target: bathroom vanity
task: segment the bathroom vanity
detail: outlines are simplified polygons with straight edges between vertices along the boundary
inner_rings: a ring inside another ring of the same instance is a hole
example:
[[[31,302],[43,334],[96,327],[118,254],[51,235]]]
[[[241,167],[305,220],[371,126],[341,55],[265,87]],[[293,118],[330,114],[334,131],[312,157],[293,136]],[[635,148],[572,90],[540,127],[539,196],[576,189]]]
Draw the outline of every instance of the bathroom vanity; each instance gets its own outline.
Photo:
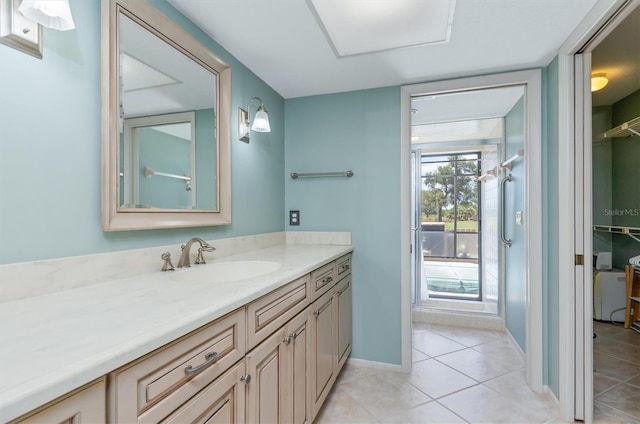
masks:
[[[2,422],[72,422],[76,423],[191,422],[241,423],[246,422],[313,422],[351,350],[351,247],[342,245],[281,245],[226,257],[198,267],[131,277],[3,303],[0,308],[2,339],[1,351],[0,418]]]

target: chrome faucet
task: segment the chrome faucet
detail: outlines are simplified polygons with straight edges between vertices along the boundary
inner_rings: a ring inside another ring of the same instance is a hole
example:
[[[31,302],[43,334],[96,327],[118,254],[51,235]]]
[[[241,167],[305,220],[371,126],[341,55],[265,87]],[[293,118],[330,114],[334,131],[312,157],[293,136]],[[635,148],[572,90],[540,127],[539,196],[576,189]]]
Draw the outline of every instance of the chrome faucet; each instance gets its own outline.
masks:
[[[211,252],[216,249],[200,238],[195,237],[190,240],[187,244],[181,246],[182,252],[177,265],[178,268],[187,267],[191,266],[189,257],[192,244],[197,241],[200,245],[196,259],[195,264],[203,264],[205,263],[203,255],[203,251]]]

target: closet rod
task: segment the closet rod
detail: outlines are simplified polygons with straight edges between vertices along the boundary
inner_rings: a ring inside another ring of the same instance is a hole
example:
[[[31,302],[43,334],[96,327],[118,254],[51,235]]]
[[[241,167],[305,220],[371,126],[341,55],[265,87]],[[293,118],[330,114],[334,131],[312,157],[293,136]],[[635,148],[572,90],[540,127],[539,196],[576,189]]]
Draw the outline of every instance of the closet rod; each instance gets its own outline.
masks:
[[[294,179],[310,177],[351,177],[354,175],[353,171],[349,170],[348,171],[336,172],[328,172],[306,173],[300,173],[294,172],[290,174],[291,178]]]

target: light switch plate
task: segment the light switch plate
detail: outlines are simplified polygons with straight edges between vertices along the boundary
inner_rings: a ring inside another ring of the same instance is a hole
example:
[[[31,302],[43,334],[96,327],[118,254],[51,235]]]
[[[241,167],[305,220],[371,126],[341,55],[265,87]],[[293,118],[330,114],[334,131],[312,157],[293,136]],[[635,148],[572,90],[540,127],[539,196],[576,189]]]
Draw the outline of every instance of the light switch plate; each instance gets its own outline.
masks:
[[[523,223],[523,212],[521,211],[516,211],[515,218],[517,226],[518,225],[522,225]]]
[[[289,225],[293,226],[297,226],[300,225],[300,211],[298,210],[290,210],[289,213]]]

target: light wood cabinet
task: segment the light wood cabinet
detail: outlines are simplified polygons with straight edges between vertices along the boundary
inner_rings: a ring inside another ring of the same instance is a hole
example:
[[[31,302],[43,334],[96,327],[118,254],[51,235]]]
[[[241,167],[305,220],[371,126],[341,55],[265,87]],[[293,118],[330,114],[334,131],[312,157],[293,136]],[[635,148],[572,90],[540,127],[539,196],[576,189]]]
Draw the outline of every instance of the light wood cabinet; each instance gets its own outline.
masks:
[[[222,424],[234,424],[245,423],[245,403],[246,391],[244,378],[245,374],[245,362],[241,361],[196,395],[184,405],[168,416],[162,423],[171,424],[191,423]]]
[[[309,291],[309,275],[306,275],[273,291],[250,303],[247,307],[247,313],[248,331],[247,335],[248,343],[247,349],[250,350],[272,333],[283,326],[291,319],[304,309],[310,304]]]
[[[104,377],[79,389],[25,416],[11,422],[10,424],[95,424],[106,423],[106,389]]]
[[[309,316],[309,310],[307,309],[294,318],[285,326],[277,331],[246,355],[247,374],[251,376],[251,380],[247,386],[247,420],[251,423],[290,423],[303,424],[308,422],[307,403],[307,359],[308,345],[307,328]]]
[[[285,329],[281,328],[246,355],[247,372],[251,379],[247,386],[247,417],[249,423],[282,423],[285,406],[284,396],[286,374],[285,370],[286,360]]]
[[[310,424],[322,406],[351,351],[351,254],[329,263],[158,349],[110,373],[102,379],[72,392],[10,423],[65,423],[69,424],[130,423],[192,423],[225,424],[262,423]]]
[[[351,351],[352,341],[352,292],[351,275],[346,275],[336,286],[335,294],[336,298],[336,332],[337,339],[336,343],[337,351],[337,364],[336,374],[340,372]]]
[[[328,291],[322,296],[312,305],[311,332],[311,351],[309,356],[310,380],[310,389],[312,416],[315,418],[328,394],[335,380],[336,361],[335,336],[335,318],[336,314],[335,309],[335,297],[333,291]]]
[[[163,420],[197,393],[206,387],[245,355],[246,327],[245,309],[242,308],[144,357],[117,370],[110,374],[111,415],[113,423],[156,423]]]
[[[309,380],[308,369],[308,358],[311,351],[310,345],[311,341],[309,328],[311,313],[311,306],[307,310],[300,314],[287,325],[286,333],[290,339],[288,350],[287,385],[289,389],[287,392],[287,401],[290,406],[285,417],[284,423],[303,424],[311,422],[311,414],[308,405]]]

